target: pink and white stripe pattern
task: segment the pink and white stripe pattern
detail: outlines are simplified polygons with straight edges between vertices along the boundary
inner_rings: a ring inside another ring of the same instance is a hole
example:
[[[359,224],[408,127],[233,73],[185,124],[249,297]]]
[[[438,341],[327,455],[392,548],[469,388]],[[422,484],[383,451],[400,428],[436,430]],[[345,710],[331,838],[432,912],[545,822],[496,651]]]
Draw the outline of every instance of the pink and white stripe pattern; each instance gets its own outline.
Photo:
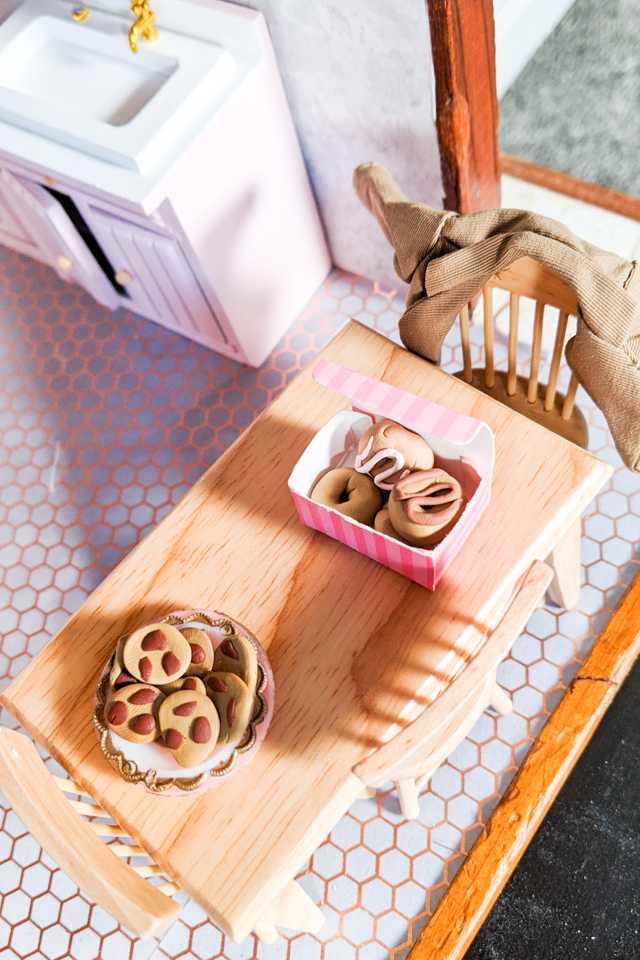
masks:
[[[470,461],[481,476],[481,481],[451,533],[435,548],[428,551],[403,544],[349,518],[332,509],[316,503],[299,491],[290,488],[300,519],[304,524],[325,534],[429,589],[433,590],[445,571],[457,554],[489,503],[492,461],[483,465],[483,458],[474,457],[471,450],[461,448],[461,455]],[[356,410],[364,407],[378,415],[396,420],[404,425],[464,447],[470,446],[480,431],[489,429],[481,421],[445,408],[385,383],[372,379],[323,359],[316,367],[313,374],[315,380],[348,397]]]
[[[365,405],[383,416],[401,422],[406,426],[427,431],[434,436],[459,444],[466,444],[475,437],[482,425],[481,421],[424,399],[383,382],[372,379],[327,360],[322,360],[316,366],[312,375],[316,381],[346,396],[356,408]]]

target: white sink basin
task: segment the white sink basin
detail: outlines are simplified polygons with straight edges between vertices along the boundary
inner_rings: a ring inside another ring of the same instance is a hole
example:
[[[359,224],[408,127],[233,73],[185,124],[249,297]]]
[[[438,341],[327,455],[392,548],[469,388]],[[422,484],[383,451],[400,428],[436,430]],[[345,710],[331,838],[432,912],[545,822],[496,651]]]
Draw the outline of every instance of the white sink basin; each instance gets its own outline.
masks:
[[[136,54],[128,46],[128,31],[134,20],[91,9],[87,19],[78,23],[71,19],[72,6],[62,0],[27,0],[0,28],[0,119],[128,168],[143,172],[151,167],[161,154],[200,113],[204,115],[210,105],[232,81],[237,68],[230,52],[215,44],[171,32],[158,25],[159,37],[153,44],[140,38]]]

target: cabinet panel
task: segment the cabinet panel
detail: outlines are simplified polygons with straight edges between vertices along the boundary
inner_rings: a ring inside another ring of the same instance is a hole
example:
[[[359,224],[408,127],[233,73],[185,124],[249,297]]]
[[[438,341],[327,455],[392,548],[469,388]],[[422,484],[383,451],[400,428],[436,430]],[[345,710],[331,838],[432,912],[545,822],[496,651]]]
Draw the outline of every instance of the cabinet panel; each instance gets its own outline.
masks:
[[[2,170],[0,174],[3,192],[24,232],[33,242],[33,250],[23,250],[51,265],[62,279],[83,285],[99,302],[114,310],[120,303],[120,299],[102,271],[62,206],[45,188],[34,182]]]
[[[210,304],[199,285],[183,253],[177,240],[140,227],[92,206],[90,210],[89,225],[119,277],[124,270],[131,278],[125,285],[131,309],[172,328],[200,342],[214,347],[227,342]]]

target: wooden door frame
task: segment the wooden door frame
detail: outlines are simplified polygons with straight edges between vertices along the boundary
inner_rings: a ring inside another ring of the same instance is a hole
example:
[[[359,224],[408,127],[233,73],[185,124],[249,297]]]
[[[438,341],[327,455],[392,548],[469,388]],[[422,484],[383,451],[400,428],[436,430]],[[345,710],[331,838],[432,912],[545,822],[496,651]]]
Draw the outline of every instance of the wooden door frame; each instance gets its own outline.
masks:
[[[495,66],[495,35],[492,0],[427,0],[435,76],[436,120],[439,140],[445,207],[460,213],[469,213],[500,206],[500,163],[498,143],[498,109]]]

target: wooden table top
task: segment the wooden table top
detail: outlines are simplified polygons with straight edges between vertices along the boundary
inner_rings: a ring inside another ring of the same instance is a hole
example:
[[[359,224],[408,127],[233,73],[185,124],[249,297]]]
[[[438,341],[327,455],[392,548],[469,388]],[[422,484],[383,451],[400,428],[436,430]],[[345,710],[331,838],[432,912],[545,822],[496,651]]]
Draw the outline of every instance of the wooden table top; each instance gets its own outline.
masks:
[[[300,523],[287,487],[290,471],[317,429],[349,401],[311,380],[312,363],[201,478],[157,528],[122,562],[0,697],[12,714],[235,941],[245,937],[286,882],[292,878],[363,788],[351,768],[394,731],[397,717],[412,718],[474,651],[513,587],[534,559],[542,560],[610,475],[611,467],[353,321],[318,355],[488,422],[497,437],[492,503],[433,593]],[[97,679],[119,636],[181,607],[223,610],[250,627],[267,651],[275,674],[275,715],[264,744],[249,766],[208,793],[176,799],[149,795],[122,781],[101,756],[90,719]]]

